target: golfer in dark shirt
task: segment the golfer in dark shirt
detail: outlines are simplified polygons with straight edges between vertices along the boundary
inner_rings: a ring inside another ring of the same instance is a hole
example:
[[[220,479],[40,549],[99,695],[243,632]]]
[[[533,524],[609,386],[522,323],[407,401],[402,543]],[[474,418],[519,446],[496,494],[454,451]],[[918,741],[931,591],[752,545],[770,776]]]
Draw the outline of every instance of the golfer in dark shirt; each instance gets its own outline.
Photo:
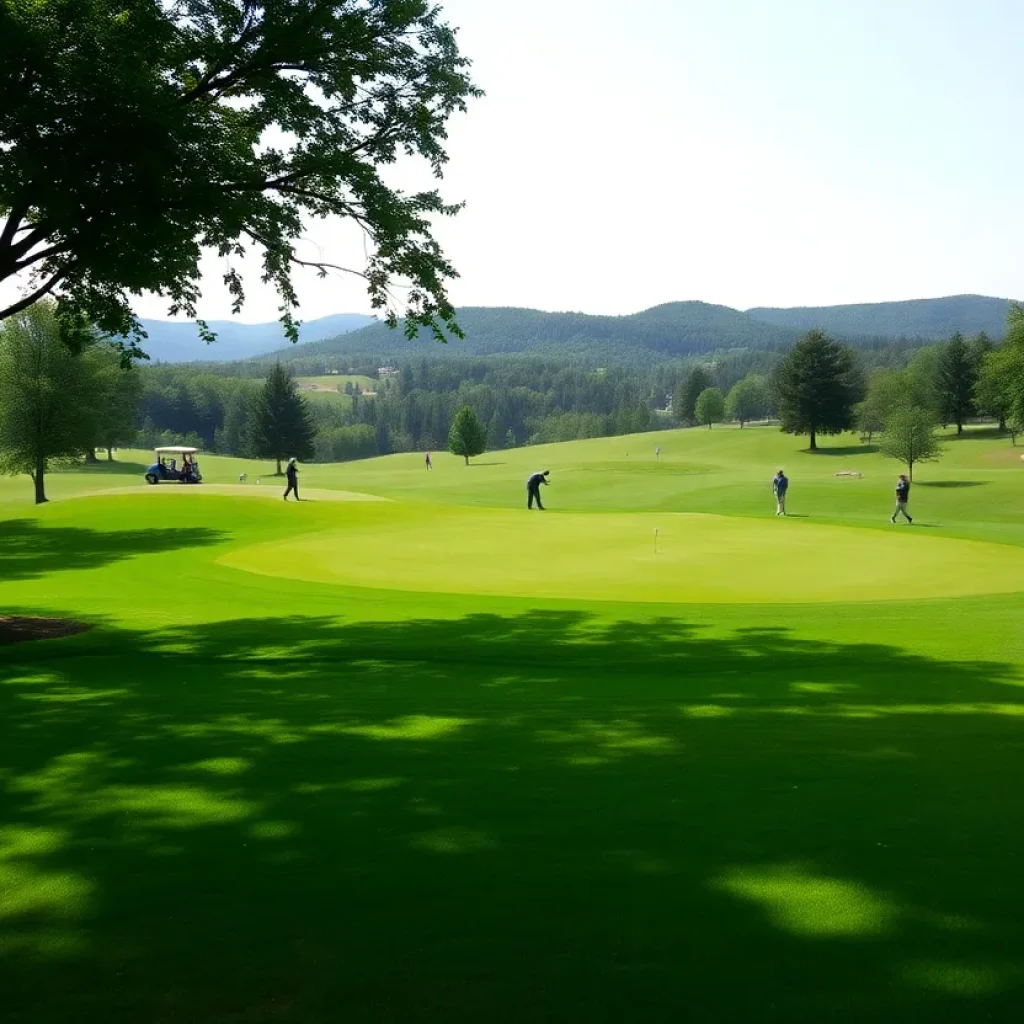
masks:
[[[908,514],[907,508],[909,499],[910,483],[906,476],[901,474],[898,479],[896,486],[896,508],[891,518],[891,522],[895,524],[897,515],[902,514],[905,518],[908,524],[913,522],[912,517]]]
[[[528,509],[532,509],[535,500],[539,511],[545,508],[541,502],[540,489],[541,484],[548,485],[549,470],[545,470],[533,474],[529,477],[527,482],[528,502]]]
[[[300,500],[299,495],[297,479],[298,472],[297,469],[296,459],[293,457],[289,459],[286,471],[287,483],[287,487],[283,497],[286,501],[290,493],[294,493],[296,501]]]

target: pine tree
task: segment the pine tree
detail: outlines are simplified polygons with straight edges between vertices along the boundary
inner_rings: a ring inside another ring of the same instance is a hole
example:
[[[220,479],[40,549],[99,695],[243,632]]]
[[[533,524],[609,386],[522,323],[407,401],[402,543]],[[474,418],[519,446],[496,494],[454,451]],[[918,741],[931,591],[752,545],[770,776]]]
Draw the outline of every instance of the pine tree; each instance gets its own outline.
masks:
[[[294,457],[300,460],[310,460],[314,454],[315,427],[306,403],[299,394],[294,380],[288,371],[276,362],[264,385],[256,395],[247,426],[247,449],[253,457],[276,459],[277,475],[281,475],[281,463],[284,458]]]
[[[937,372],[937,389],[943,422],[956,423],[958,435],[962,434],[964,422],[974,411],[973,403],[974,391],[979,369],[978,361],[958,331],[943,348],[939,358]]]
[[[776,369],[775,386],[778,397],[781,428],[784,432],[810,435],[809,450],[817,450],[817,434],[838,434],[852,427],[855,417],[854,407],[863,395],[863,381],[852,350],[835,342],[825,332],[813,330],[796,344]]]
[[[486,450],[487,436],[486,430],[471,407],[465,405],[456,415],[449,433],[448,443],[449,449],[453,454],[464,457],[467,466],[471,457],[481,454]]]

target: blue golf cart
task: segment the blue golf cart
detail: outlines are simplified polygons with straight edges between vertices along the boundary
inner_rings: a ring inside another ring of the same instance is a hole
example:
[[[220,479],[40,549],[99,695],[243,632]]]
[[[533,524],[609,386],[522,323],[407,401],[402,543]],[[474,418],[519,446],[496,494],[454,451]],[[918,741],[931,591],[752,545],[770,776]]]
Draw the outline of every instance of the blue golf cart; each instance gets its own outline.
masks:
[[[201,484],[202,478],[197,458],[198,452],[196,448],[180,446],[168,446],[155,449],[156,462],[147,469],[145,476],[146,482],[151,485],[167,482],[190,484]]]

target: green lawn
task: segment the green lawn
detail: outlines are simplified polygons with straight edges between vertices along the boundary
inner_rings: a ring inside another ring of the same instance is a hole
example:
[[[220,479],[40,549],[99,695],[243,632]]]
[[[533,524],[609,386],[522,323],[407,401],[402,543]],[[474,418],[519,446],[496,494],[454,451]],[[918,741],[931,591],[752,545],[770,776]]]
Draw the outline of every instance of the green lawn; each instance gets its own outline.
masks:
[[[0,608],[10,613],[71,616],[94,624],[83,636],[0,648],[0,1003],[6,1023],[434,1021],[1017,1022],[1024,997],[1024,520],[1024,463],[1006,441],[972,433],[915,473],[911,527],[889,524],[896,466],[847,437],[815,456],[775,430],[714,428],[486,454],[471,464],[439,452],[429,473],[420,454],[301,470],[308,502],[286,505],[266,466],[205,457],[203,487],[145,486],[146,453],[121,453],[122,463],[52,476],[50,505],[33,509],[29,481],[0,479]],[[524,478],[539,467],[552,470],[544,513],[525,511]],[[769,480],[781,464],[791,478],[790,519],[774,518]]]

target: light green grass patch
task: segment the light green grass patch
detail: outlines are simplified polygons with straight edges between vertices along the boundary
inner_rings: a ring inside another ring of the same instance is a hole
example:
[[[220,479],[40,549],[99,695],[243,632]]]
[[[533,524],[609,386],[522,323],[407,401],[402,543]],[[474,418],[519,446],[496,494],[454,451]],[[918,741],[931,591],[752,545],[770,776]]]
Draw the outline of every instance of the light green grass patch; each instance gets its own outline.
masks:
[[[767,521],[700,515],[605,514],[595,515],[486,511],[424,515],[397,514],[347,523],[344,527],[231,552],[220,563],[263,574],[358,586],[417,591],[620,601],[792,603],[933,599],[973,594],[1007,593],[1024,589],[1024,549],[938,537],[895,526],[889,533],[774,519]],[[373,554],[370,558],[353,558],[354,552]]]

